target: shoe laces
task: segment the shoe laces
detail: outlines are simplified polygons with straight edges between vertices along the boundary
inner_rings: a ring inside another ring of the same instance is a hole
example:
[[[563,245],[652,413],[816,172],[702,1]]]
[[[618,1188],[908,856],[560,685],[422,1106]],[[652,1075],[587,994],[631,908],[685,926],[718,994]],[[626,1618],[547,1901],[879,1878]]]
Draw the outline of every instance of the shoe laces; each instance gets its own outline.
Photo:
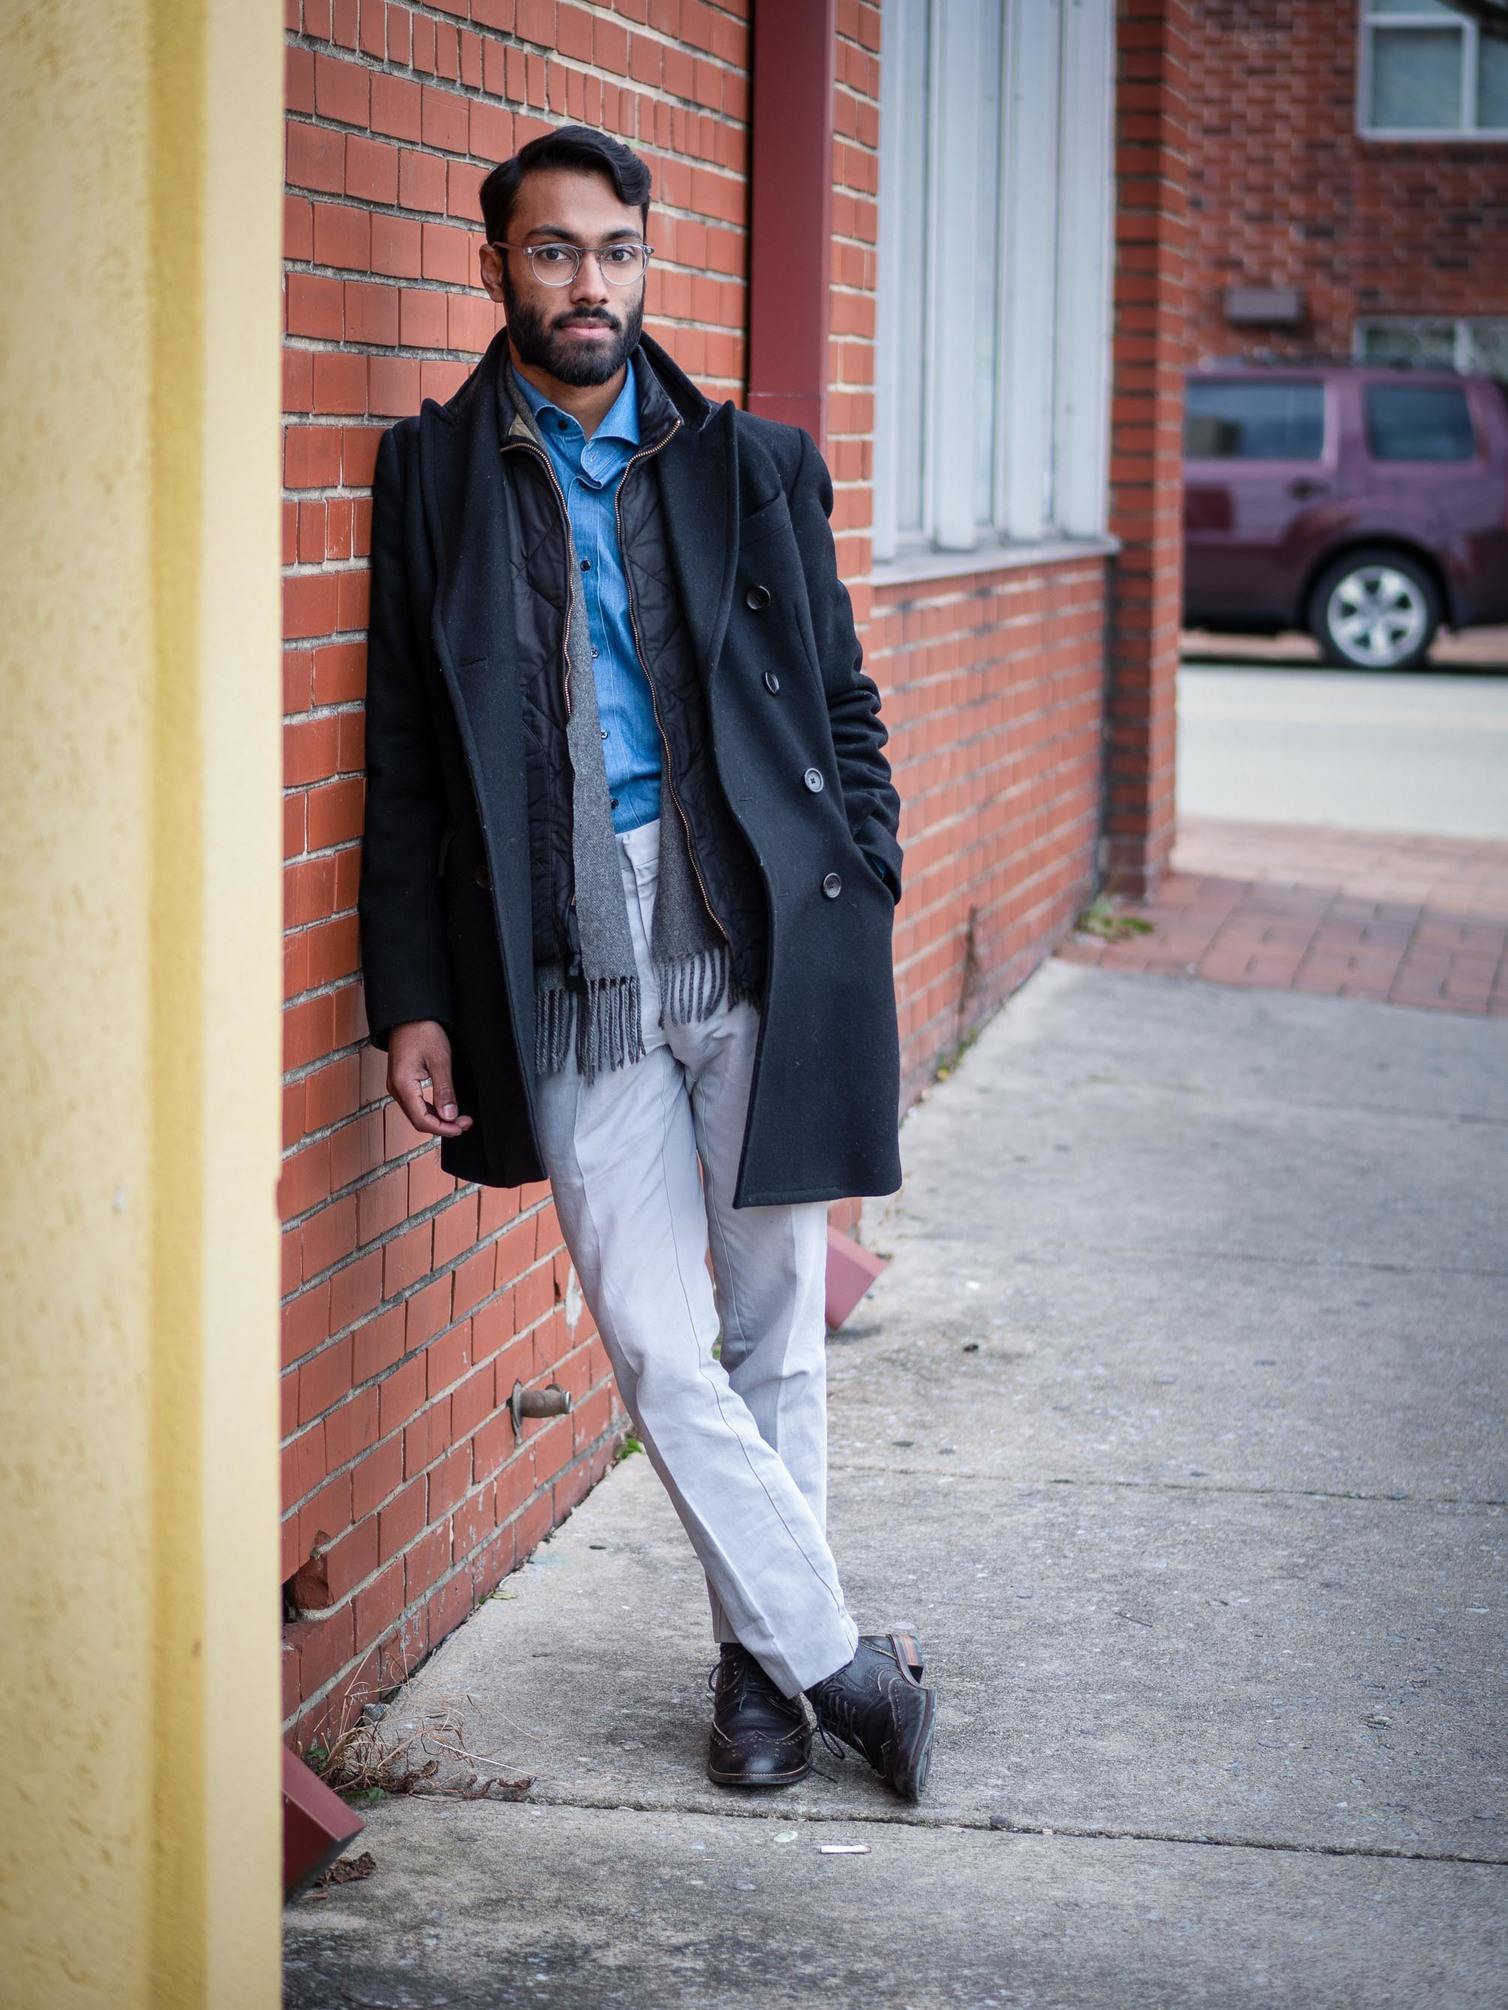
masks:
[[[742,1659],[721,1658],[709,1668],[706,1686],[716,1699],[724,1697],[731,1703],[736,1703],[747,1677],[747,1664]]]
[[[814,1699],[817,1731],[828,1751],[840,1759],[845,1756],[844,1741],[857,1746],[859,1742],[855,1709],[852,1699],[843,1689],[834,1685],[820,1691],[821,1700]],[[833,1721],[833,1729],[827,1722],[830,1717]]]
[[[819,1715],[816,1725],[817,1733],[824,1746],[831,1755],[840,1760],[846,1760],[847,1754],[843,1742],[831,1733]]]

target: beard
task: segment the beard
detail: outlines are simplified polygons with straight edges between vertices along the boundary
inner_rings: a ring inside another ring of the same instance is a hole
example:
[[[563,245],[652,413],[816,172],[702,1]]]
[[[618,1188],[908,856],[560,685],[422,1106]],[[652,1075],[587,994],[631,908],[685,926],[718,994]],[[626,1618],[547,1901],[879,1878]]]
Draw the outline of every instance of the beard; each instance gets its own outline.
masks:
[[[607,310],[567,310],[553,316],[519,298],[504,268],[503,285],[507,333],[518,359],[546,371],[558,381],[578,388],[605,383],[616,374],[638,342],[642,329],[644,298],[642,287],[629,310],[620,317]],[[615,331],[609,338],[589,343],[576,342],[562,330],[571,322],[605,325]]]

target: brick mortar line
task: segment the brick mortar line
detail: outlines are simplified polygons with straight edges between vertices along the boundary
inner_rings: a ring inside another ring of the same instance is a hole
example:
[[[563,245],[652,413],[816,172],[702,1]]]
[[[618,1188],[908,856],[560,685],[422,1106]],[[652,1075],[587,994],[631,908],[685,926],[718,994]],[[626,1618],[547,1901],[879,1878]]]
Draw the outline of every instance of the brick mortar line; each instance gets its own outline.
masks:
[[[1033,898],[1052,875],[1061,873],[1073,865],[1072,846],[1069,852],[1036,862],[1029,876],[1014,878],[984,898],[973,898],[970,903],[977,908],[979,920],[994,919],[1020,899],[1022,920],[1032,913]],[[1003,870],[1021,868],[1022,858],[1019,850],[1013,860],[996,866],[981,866],[963,885],[947,884],[900,918],[900,925],[915,923],[966,896],[982,895]],[[1092,818],[1087,814],[1078,820],[1083,827],[1082,847],[1086,852],[1081,866],[1086,877],[1092,876]],[[943,871],[947,859],[934,868],[917,869],[915,890],[919,895],[933,871]],[[906,882],[904,904],[911,902],[913,882]],[[1073,824],[1065,825],[1064,834],[1072,833]],[[925,947],[932,950],[940,945],[930,941]]]
[[[572,73],[595,80],[653,104],[666,100],[708,117],[740,125],[713,108],[648,85],[629,74],[614,73],[592,59],[563,54],[556,45],[530,42],[513,31],[482,25],[422,6],[422,0],[410,0],[409,15],[456,29],[506,49],[513,47]],[[560,117],[547,106],[541,108],[503,98],[487,97],[484,89],[403,63],[300,30],[285,30],[285,48],[330,54],[331,59],[374,74],[414,82],[455,95],[470,93],[502,108],[556,122]],[[749,80],[749,69],[648,24],[630,22],[617,15],[592,17],[621,27],[630,41],[636,36],[715,67],[721,75]],[[747,20],[718,9],[722,17],[748,29]],[[837,89],[854,89],[835,80]],[[877,103],[860,95],[859,102]]]
[[[550,1202],[540,1201],[529,1213],[522,1213],[485,1236],[480,1235],[455,1257],[422,1274],[418,1281],[331,1334],[298,1360],[300,1364],[312,1359],[368,1321],[403,1304],[442,1277],[450,1275],[478,1251],[491,1246],[522,1222],[536,1220]],[[350,1266],[355,1259],[385,1247],[406,1232],[426,1224],[454,1204],[453,1200],[441,1201],[417,1215],[411,1216],[310,1278],[306,1279],[281,1302],[285,1305]],[[548,1256],[534,1257],[520,1275],[554,1259],[554,1249]],[[499,1294],[494,1290],[462,1317],[469,1318]],[[443,1331],[460,1322],[452,1319]]]
[[[523,1222],[536,1221],[551,1202],[546,1196],[484,1237],[480,1236],[454,1259],[448,1260],[444,1266],[425,1272],[421,1281],[399,1293],[393,1299],[380,1301],[378,1307],[326,1337],[317,1347],[299,1358],[300,1362],[309,1360],[380,1312],[404,1303],[419,1290],[446,1274],[480,1249],[488,1246]],[[357,1255],[383,1248],[406,1232],[432,1221],[453,1204],[456,1197],[452,1196],[432,1204],[415,1215],[408,1216],[370,1242],[359,1246],[359,1250],[329,1266],[315,1277],[305,1280],[280,1301],[283,1307],[313,1286],[349,1266]],[[301,1227],[328,1204],[326,1200],[283,1226],[283,1231],[295,1226]],[[412,1162],[412,1157],[388,1163],[380,1171],[389,1171]],[[359,1181],[340,1191],[340,1196],[360,1191]],[[534,1258],[527,1269],[554,1258]]]
[[[384,1161],[382,1165],[337,1189],[322,1200],[281,1223],[282,1230],[297,1226],[302,1226],[332,1201],[360,1190],[363,1183],[402,1166],[409,1166],[433,1143],[434,1139],[425,1139],[394,1159]],[[359,1112],[357,1118],[345,1118],[283,1151],[280,1162],[286,1167],[287,1161],[309,1143],[325,1141],[338,1129],[357,1120],[363,1112]],[[526,1213],[520,1213],[514,1220],[529,1219],[546,1203],[542,1200]],[[433,1209],[412,1218],[414,1222],[424,1219],[428,1213],[446,1205],[445,1201],[433,1203]],[[381,1108],[380,1103],[367,1108]]]
[[[278,1519],[280,1527],[307,1506],[330,1481],[352,1472],[366,1458],[385,1445],[400,1439],[404,1430],[428,1409],[451,1393],[456,1385],[451,1385],[447,1390],[439,1393],[390,1430],[326,1473],[323,1479],[296,1500],[285,1504]],[[459,1447],[457,1443],[451,1443],[444,1451],[417,1472],[403,1477],[393,1489],[350,1525],[352,1530],[363,1525],[393,1503],[403,1491],[417,1479],[427,1476]],[[447,1513],[452,1515],[466,1502],[475,1498],[481,1488],[496,1477],[527,1449],[530,1441],[522,1435],[516,1440],[513,1452],[480,1481],[472,1481],[467,1491]],[[366,1587],[399,1556],[405,1555],[412,1544],[408,1544],[381,1563],[357,1584],[353,1585],[346,1597],[329,1607],[309,1609],[308,1616],[332,1615],[358,1591]],[[583,1404],[602,1389],[617,1387],[610,1369],[603,1378],[591,1384],[582,1400]],[[293,1444],[305,1431],[315,1428],[312,1424],[302,1427],[284,1442],[285,1446]],[[502,1403],[494,1405],[488,1413],[488,1419],[501,1416],[508,1406]],[[438,1524],[427,1520],[415,1543]],[[475,1436],[474,1431],[470,1437],[460,1440],[461,1444],[470,1444]]]
[[[283,345],[300,353],[370,355],[448,361],[480,361],[484,351],[427,347],[404,342],[382,343],[316,336],[285,329]],[[473,283],[461,288],[456,283],[377,272],[365,268],[321,267],[284,261],[284,275],[309,276],[341,282],[373,286],[389,291],[419,291],[439,297],[474,300],[486,298]],[[668,263],[660,269],[747,288],[747,276],[704,267]],[[689,317],[657,312],[652,319],[677,331],[684,328],[724,333],[738,332],[726,324],[708,323]],[[873,296],[860,289],[847,289],[867,299]]]
[[[468,1566],[476,1551],[472,1549],[460,1562],[455,1562],[414,1600],[406,1603],[395,1618],[377,1639],[364,1648],[357,1650],[351,1661],[345,1664],[317,1689],[301,1699],[292,1717],[282,1721],[284,1729],[331,1693],[341,1681],[351,1674],[352,1668],[380,1649],[382,1642],[404,1627],[406,1621],[420,1610],[430,1597],[456,1579]],[[579,1466],[588,1463],[605,1442],[609,1442],[615,1433],[621,1434],[622,1426],[610,1426],[608,1430],[573,1456],[556,1473],[541,1481],[529,1498],[510,1514],[505,1521],[496,1525],[492,1532],[493,1538],[521,1519],[538,1496],[545,1490],[565,1478]],[[418,1545],[438,1524],[427,1523],[415,1540],[397,1553],[364,1580],[361,1587],[353,1587],[348,1597],[327,1608],[301,1609],[295,1620],[281,1622],[285,1628],[290,1624],[309,1623],[319,1624],[335,1616],[351,1604],[358,1590],[371,1584],[381,1572]],[[439,1641],[432,1644],[415,1668],[401,1678],[398,1685],[388,1684],[383,1686],[401,1686],[412,1679],[451,1635],[447,1634]],[[527,1557],[517,1561],[510,1569],[504,1571],[498,1583],[517,1573],[528,1561]],[[472,1618],[490,1592],[474,1605],[467,1616]],[[558,1529],[568,1516],[554,1526]],[[520,1439],[520,1450],[524,1441]]]
[[[297,865],[339,856],[342,852],[354,850],[360,845],[360,835],[330,844],[285,855],[284,869]],[[361,778],[353,775],[332,777],[318,782],[295,784],[286,787],[283,793],[285,802],[295,796],[316,793],[324,789],[346,785]],[[284,930],[285,937],[300,933],[334,917],[326,914],[317,922],[294,924]]]
[[[367,643],[368,630],[363,629],[337,629],[315,636],[285,638],[281,649],[313,649],[332,646],[348,647]],[[364,700],[339,700],[326,707],[313,707],[307,712],[282,715],[284,726],[316,715],[327,716],[342,712],[354,713],[364,709]],[[291,491],[291,497],[324,495],[335,491]],[[358,566],[348,567],[341,562],[330,568],[332,572],[362,569]],[[308,787],[314,784],[285,784],[285,788]],[[349,491],[354,495],[364,495],[367,491]],[[321,779],[327,781],[336,777],[326,776]],[[284,500],[290,499],[290,494],[285,493]]]
[[[284,1086],[307,1080],[315,1073],[337,1062],[359,1054],[368,1042],[364,1039],[346,1043],[311,1061],[283,1068],[282,1079]],[[379,1102],[361,1105],[356,1112],[305,1134],[299,1144],[316,1140],[322,1135],[329,1136],[344,1125],[380,1108],[392,1098],[384,1095]]]
[[[360,981],[360,972],[356,971],[344,976],[306,989],[284,1000],[283,1007],[285,1012],[291,1007],[320,997],[329,996]],[[327,925],[331,919],[340,919],[355,910],[342,910],[338,915],[283,931],[285,938]],[[356,1051],[367,1042],[364,1035],[362,1041],[345,1044],[334,1052]]]
[[[467,281],[463,291],[458,282],[430,278],[425,275],[399,275],[358,267],[347,267],[285,254],[282,260],[283,273],[355,281],[371,284],[388,283],[417,290],[477,299],[485,297],[476,283]],[[445,212],[416,210],[369,200],[319,196],[322,206],[373,216],[434,223],[478,234],[482,225],[462,221]],[[676,220],[684,218],[733,236],[746,234],[742,225],[721,222],[692,211],[683,211],[664,205],[661,212]],[[727,273],[664,257],[656,270],[742,280],[743,275]]]
[[[405,1349],[396,1361],[357,1382],[319,1412],[297,1425],[288,1443],[343,1406],[352,1397],[380,1383],[398,1370],[405,1361],[422,1355],[433,1344],[476,1316],[533,1271],[549,1266],[553,1272],[556,1251],[547,1256],[535,1257],[508,1285],[496,1287],[458,1318],[452,1317],[421,1343]],[[369,1312],[358,1316],[279,1371],[279,1380],[320,1359],[371,1321],[404,1306],[434,1284],[452,1276],[461,1263],[494,1243],[499,1238],[492,1237],[471,1246],[459,1258],[451,1260],[444,1268],[424,1273],[420,1279],[393,1298],[383,1300]],[[545,1313],[514,1333],[511,1339],[518,1339],[531,1332],[552,1313]],[[334,1268],[338,1270],[349,1265],[352,1259],[348,1258]],[[294,1299],[314,1281],[289,1296]],[[389,1241],[402,1232],[401,1228],[388,1236]]]
[[[439,161],[464,163],[491,171],[499,162],[422,138],[408,138],[371,127],[358,124],[327,113],[309,112],[284,106],[285,125],[305,127],[336,136],[356,136],[376,144],[414,152]],[[519,117],[538,119],[550,128],[579,122],[505,98],[489,97],[485,91],[447,80],[429,79],[426,73],[406,73],[368,59],[360,66],[371,75],[417,82],[421,90],[434,90],[462,105],[480,104]],[[675,151],[654,141],[638,140],[633,149],[656,165],[664,163],[701,169],[746,186],[749,180],[747,169],[728,168],[711,157]],[[577,73],[626,92],[653,109],[667,99],[663,87],[652,88],[633,81],[615,79],[592,67]],[[673,100],[671,109],[684,109],[747,135],[749,124],[718,111]],[[285,183],[285,192],[321,195],[299,183]],[[842,183],[843,192],[875,199],[866,191]],[[728,74],[743,76],[747,73],[728,69]],[[344,198],[349,206],[358,199]]]
[[[440,1402],[449,1398],[469,1374],[493,1361],[515,1340],[531,1334],[540,1322],[536,1322],[501,1345],[481,1361],[476,1362],[431,1397],[427,1392],[422,1403],[400,1422],[379,1433],[370,1445],[364,1446],[349,1458],[330,1468],[317,1483],[303,1494],[284,1503],[280,1516],[282,1522],[301,1510],[332,1480],[352,1471],[365,1457],[402,1434],[409,1424]],[[381,1384],[395,1375],[407,1363],[420,1357],[435,1340],[445,1337],[442,1332],[420,1346],[409,1350],[396,1361],[353,1387],[339,1402],[306,1423],[296,1426],[282,1442],[280,1450],[288,1449],[313,1430],[351,1397],[366,1390],[380,1388]],[[427,1472],[457,1448],[453,1442],[417,1473],[407,1475],[377,1507],[391,1501],[402,1488]],[[589,1395],[612,1380],[610,1371],[603,1381],[592,1384]],[[491,1408],[487,1415],[495,1416],[508,1406],[504,1403]],[[590,1340],[573,1344],[568,1353],[590,1345]]]
[[[432,1405],[428,1403],[325,1475],[324,1479],[297,1500],[286,1505],[279,1516],[280,1528],[304,1510],[331,1481],[354,1471],[357,1465],[383,1447],[401,1439],[404,1429]],[[451,1444],[418,1472],[402,1477],[397,1485],[356,1519],[343,1534],[349,1534],[392,1506],[402,1492],[419,1478],[426,1478],[462,1444],[470,1444],[475,1436],[474,1431],[470,1437]],[[328,1607],[301,1609],[300,1616],[316,1619],[333,1616],[360,1591],[370,1586],[377,1576],[439,1525],[438,1521],[426,1520],[418,1535],[361,1579],[342,1599]],[[451,1517],[470,1501],[474,1501],[481,1489],[499,1477],[529,1446],[529,1438],[522,1437],[517,1440],[513,1451],[481,1480],[469,1483],[467,1490],[445,1514]],[[603,1389],[616,1387],[610,1374],[592,1384],[582,1399],[583,1403]],[[505,1402],[496,1405],[488,1412],[487,1421],[504,1413],[509,1406]],[[538,1483],[540,1487],[551,1484],[556,1474]],[[574,1453],[569,1464],[574,1464],[580,1455]],[[521,1512],[525,1502],[514,1512]],[[621,1428],[631,1429],[630,1423]]]

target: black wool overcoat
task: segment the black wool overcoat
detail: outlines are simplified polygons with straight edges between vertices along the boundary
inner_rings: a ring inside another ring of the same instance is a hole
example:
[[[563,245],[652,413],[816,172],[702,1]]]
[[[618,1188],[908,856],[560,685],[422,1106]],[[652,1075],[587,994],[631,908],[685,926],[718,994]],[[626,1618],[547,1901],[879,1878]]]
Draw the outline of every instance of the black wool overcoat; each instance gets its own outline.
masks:
[[[657,482],[672,577],[704,684],[715,771],[759,869],[767,902],[768,958],[753,1081],[734,1202],[737,1207],[891,1193],[899,1186],[899,1058],[891,947],[893,906],[900,896],[899,804],[885,757],[878,688],[863,669],[849,596],[836,571],[830,476],[808,432],[709,402],[659,344],[642,335],[638,351],[683,423],[623,480]],[[438,1019],[450,1032],[458,1101],[473,1128],[442,1143],[442,1167],[453,1176],[505,1187],[544,1178],[533,1112],[534,1003],[529,839],[519,650],[539,645],[542,613],[557,662],[564,656],[561,609],[540,609],[508,484],[538,478],[499,441],[497,378],[508,338],[500,331],[467,381],[443,404],[430,399],[383,435],[374,474],[366,732],[367,794],[358,904],[369,1037],[382,1049],[402,1021]],[[624,551],[631,595],[640,554]]]

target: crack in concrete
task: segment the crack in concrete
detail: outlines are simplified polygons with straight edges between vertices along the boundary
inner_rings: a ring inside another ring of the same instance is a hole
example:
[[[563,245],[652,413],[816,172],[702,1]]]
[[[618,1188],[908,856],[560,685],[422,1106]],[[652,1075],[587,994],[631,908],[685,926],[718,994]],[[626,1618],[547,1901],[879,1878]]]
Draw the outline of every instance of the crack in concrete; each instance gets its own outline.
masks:
[[[530,1795],[524,1805],[578,1810],[696,1816],[711,1820],[751,1821],[780,1825],[856,1825],[997,1833],[1013,1836],[1161,1842],[1183,1846],[1265,1850],[1282,1854],[1368,1858],[1508,1868],[1508,1856],[1452,1850],[1413,1849],[1402,1845],[1310,1842],[1267,1836],[1066,1822],[1045,1823],[1015,1822],[1004,1816],[953,1811],[822,1810],[809,1808],[742,1806],[713,1809],[670,1796],[658,1797],[545,1791]],[[441,1793],[417,1793],[411,1799],[451,1798]],[[502,1803],[478,1801],[478,1805],[498,1806]]]
[[[1294,1109],[1323,1114],[1336,1113],[1450,1127],[1466,1125],[1500,1128],[1508,1127],[1508,1112],[1462,1110],[1435,1111],[1358,1101],[1318,1100],[1308,1096],[1289,1098],[1263,1092],[1233,1093],[1228,1082],[1216,1085],[1119,1077],[1112,1080],[1080,1076],[1065,1084],[1060,1077],[1026,1068],[1012,1067],[1012,1085],[1033,1083],[1059,1097],[1067,1090],[1107,1089],[1152,1095],[1179,1095],[1208,1100],[1210,1110],[1220,1112],[1254,1106],[1266,1110]]]
[[[830,1456],[829,1472],[865,1475],[894,1475],[961,1479],[1041,1491],[1054,1487],[1125,1489],[1151,1492],[1174,1491],[1272,1498],[1354,1501],[1392,1506],[1455,1507],[1500,1510],[1508,1506],[1508,1498],[1452,1496],[1381,1495],[1359,1491],[1207,1484],[1183,1481],[1061,1477],[1027,1479],[999,1473],[941,1465],[892,1462],[875,1463],[845,1460],[840,1456]]]
[[[1381,1272],[1387,1275],[1508,1279],[1508,1266],[1402,1263],[1382,1259],[1340,1258],[1285,1252],[1271,1253],[1216,1249],[1203,1245],[1190,1247],[1153,1245],[1146,1243],[1123,1246],[1099,1240],[1096,1245],[1097,1257],[1124,1260],[1235,1263],[1314,1270]],[[1069,1245],[1052,1246],[1038,1241],[1030,1250],[1009,1254],[1008,1268],[1059,1268],[1065,1259],[1080,1254]],[[906,1242],[933,1247],[948,1240],[923,1224],[906,1223],[897,1234],[887,1223],[891,1259],[897,1261],[907,1254]],[[882,1279],[876,1289],[874,1304],[881,1304]],[[960,1237],[959,1248],[975,1246]]]

